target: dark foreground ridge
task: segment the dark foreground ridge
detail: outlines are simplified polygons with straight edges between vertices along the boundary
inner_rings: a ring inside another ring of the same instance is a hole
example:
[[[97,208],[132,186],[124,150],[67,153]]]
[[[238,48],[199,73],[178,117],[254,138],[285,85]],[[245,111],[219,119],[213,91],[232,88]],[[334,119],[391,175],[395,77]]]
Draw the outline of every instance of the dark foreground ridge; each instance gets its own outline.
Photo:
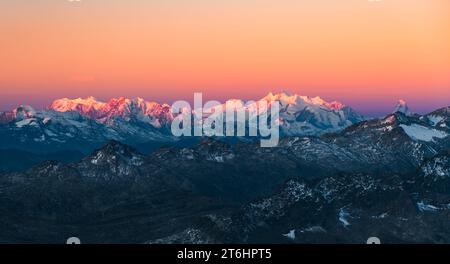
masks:
[[[71,163],[47,162],[23,172],[5,173],[1,175],[0,200],[0,243],[62,243],[67,237],[78,236],[86,243],[365,243],[368,237],[377,236],[387,243],[450,243],[449,221],[450,203],[450,154],[444,150],[433,156],[430,150],[433,144],[415,142],[399,130],[391,129],[388,134],[373,132],[364,138],[377,141],[359,141],[348,136],[360,133],[369,127],[371,131],[384,131],[378,127],[382,121],[364,123],[351,127],[338,135],[330,135],[323,138],[284,138],[278,148],[264,149],[253,143],[232,145],[210,139],[190,148],[163,148],[149,155],[143,155],[133,148],[113,140],[80,161]],[[372,143],[385,153],[382,160],[362,150],[351,152],[352,148],[369,148],[368,142]],[[400,118],[394,114],[389,120]]]

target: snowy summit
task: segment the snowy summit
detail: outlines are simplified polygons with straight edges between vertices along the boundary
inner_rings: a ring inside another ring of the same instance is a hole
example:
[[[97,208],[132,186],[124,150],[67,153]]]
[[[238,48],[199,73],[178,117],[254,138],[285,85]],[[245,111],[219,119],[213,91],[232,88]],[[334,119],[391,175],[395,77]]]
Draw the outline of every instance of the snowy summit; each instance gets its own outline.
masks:
[[[411,116],[412,114],[410,110],[409,109],[408,105],[406,101],[402,99],[400,99],[393,113],[397,113],[397,112],[405,114],[407,116]]]

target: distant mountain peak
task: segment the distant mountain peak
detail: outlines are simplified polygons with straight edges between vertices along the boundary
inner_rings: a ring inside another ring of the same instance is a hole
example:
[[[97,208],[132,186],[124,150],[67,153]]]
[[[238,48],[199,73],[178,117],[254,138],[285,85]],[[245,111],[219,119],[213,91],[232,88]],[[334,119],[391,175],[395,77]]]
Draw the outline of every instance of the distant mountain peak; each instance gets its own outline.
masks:
[[[317,106],[321,106],[331,110],[340,110],[347,106],[340,102],[336,101],[328,102],[319,96],[313,97],[306,96],[302,96],[297,94],[292,94],[289,92],[284,91],[275,94],[271,92],[261,99],[270,102],[275,101],[279,101],[283,105],[290,105],[305,104]]]
[[[281,129],[285,135],[319,135],[328,132],[335,132],[365,119],[365,118],[357,113],[351,108],[338,101],[329,102],[318,96],[314,97],[304,96],[282,92],[275,94],[271,92],[261,99],[261,101],[273,102],[278,101],[281,107],[280,112],[280,119],[282,124]]]
[[[133,148],[127,145],[121,143],[115,140],[111,140],[101,148],[95,151],[88,159],[91,164],[99,165],[100,164],[107,164],[116,163],[117,161],[121,161],[129,164],[138,165],[142,164],[143,156]]]
[[[397,105],[394,110],[393,113],[402,113],[406,115],[407,116],[411,116],[412,114],[406,101],[402,99],[399,99]]]
[[[292,95],[289,93],[284,92],[273,94],[275,93],[269,92],[266,96],[261,99],[269,102],[279,101],[282,105],[288,104],[292,105],[296,104],[298,97],[297,95]]]
[[[96,100],[96,98],[92,96],[85,98],[80,98],[72,99],[66,98],[58,99],[52,102],[52,103],[49,107],[50,109],[58,112],[62,112],[75,111],[80,113],[80,114],[88,116],[92,118],[95,118],[96,111],[102,109],[105,105],[105,103]]]
[[[36,114],[36,110],[30,106],[26,105],[22,105],[8,112],[0,112],[0,124],[6,124],[15,120],[16,121],[20,121],[26,119],[33,118]]]

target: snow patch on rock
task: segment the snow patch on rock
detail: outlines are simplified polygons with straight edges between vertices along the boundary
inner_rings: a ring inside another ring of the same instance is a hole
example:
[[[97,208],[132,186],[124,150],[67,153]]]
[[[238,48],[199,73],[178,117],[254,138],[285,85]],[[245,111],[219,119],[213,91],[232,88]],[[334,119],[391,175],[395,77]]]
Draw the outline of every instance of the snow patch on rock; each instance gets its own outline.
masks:
[[[430,128],[416,124],[406,125],[402,124],[400,126],[410,138],[414,140],[425,141],[429,142],[434,141],[435,138],[439,138],[441,139],[447,137],[448,135],[446,132]]]

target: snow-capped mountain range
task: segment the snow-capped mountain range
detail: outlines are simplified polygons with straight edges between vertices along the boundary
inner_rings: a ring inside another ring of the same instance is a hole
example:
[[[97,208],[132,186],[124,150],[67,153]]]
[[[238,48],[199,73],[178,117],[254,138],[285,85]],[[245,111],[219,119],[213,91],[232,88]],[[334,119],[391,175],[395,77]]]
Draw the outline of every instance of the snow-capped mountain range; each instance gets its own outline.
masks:
[[[175,116],[171,110],[171,106],[154,102],[148,102],[141,98],[128,99],[124,98],[114,98],[105,103],[92,97],[73,99],[64,98],[55,100],[46,110],[36,110],[29,106],[21,106],[11,111],[0,113],[0,133],[3,139],[0,143],[0,148],[19,148],[29,150],[57,150],[75,148],[86,152],[86,146],[93,145],[87,150],[91,151],[103,144],[108,140],[116,140],[130,144],[139,144],[147,142],[174,142],[178,140],[170,133],[170,125]],[[270,93],[258,101],[265,101],[270,104],[276,101],[280,102],[281,108],[280,116],[281,134],[288,136],[321,135],[328,132],[336,132],[365,119],[349,107],[339,102],[327,102],[319,97],[312,98],[307,96],[291,95],[285,92],[276,94]],[[249,111],[249,107],[241,100],[229,100],[225,103],[233,103],[235,106],[245,108],[244,111]]]
[[[97,100],[93,97],[89,97],[85,99],[78,98],[73,100],[66,98],[55,100],[48,108],[57,112],[69,112],[74,111],[86,117],[93,119],[100,123],[112,125],[117,121],[121,119],[127,121],[137,120],[146,123],[150,124],[156,128],[160,128],[163,126],[168,124],[173,118],[171,111],[171,107],[167,104],[161,104],[154,102],[148,102],[141,98],[129,99],[123,97],[119,98],[113,98],[106,103]]]
[[[171,123],[175,116],[171,110],[171,106],[154,102],[148,102],[141,98],[130,99],[124,98],[114,98],[105,103],[92,97],[84,99],[71,99],[65,98],[56,100],[45,110],[36,110],[29,106],[21,106],[11,111],[0,113],[0,149],[16,149],[39,153],[48,153],[60,151],[73,150],[86,154],[101,146],[109,140],[116,140],[134,146],[151,146],[150,149],[166,144],[179,144],[180,138],[174,137],[170,130]],[[372,126],[370,122],[349,107],[339,102],[328,102],[318,97],[309,97],[284,92],[275,94],[270,93],[256,102],[263,101],[270,103],[279,102],[281,107],[279,116],[281,136],[321,136],[328,133],[349,133],[344,130],[356,125],[354,129],[365,125]],[[448,108],[439,109],[429,114],[421,116],[410,111],[405,101],[400,100],[393,117],[388,116],[384,119],[373,129],[392,130],[396,127],[390,124],[392,119],[401,120],[397,127],[414,141],[423,141],[433,143],[437,139],[446,138],[450,133],[450,116]],[[241,100],[233,99],[226,102],[238,108],[242,107],[246,111],[251,111],[251,106]]]
[[[282,132],[286,135],[319,135],[328,132],[333,132],[338,131],[350,125],[365,119],[349,107],[337,101],[328,102],[319,97],[311,97],[295,95],[284,92],[276,94],[270,93],[256,102],[264,101],[270,104],[277,101],[280,103],[281,107],[280,119]],[[135,120],[150,124],[156,128],[169,125],[175,116],[171,111],[169,104],[161,104],[154,102],[148,102],[141,98],[129,99],[124,98],[112,99],[106,103],[98,101],[94,97],[89,97],[85,99],[80,98],[72,100],[67,98],[55,100],[50,106],[49,109],[59,112],[64,112],[75,111],[86,117],[93,119],[103,124],[113,125],[118,120],[122,119],[126,121]],[[253,111],[255,104],[246,105],[243,100],[233,99],[225,102],[223,106],[231,104],[238,110]]]

